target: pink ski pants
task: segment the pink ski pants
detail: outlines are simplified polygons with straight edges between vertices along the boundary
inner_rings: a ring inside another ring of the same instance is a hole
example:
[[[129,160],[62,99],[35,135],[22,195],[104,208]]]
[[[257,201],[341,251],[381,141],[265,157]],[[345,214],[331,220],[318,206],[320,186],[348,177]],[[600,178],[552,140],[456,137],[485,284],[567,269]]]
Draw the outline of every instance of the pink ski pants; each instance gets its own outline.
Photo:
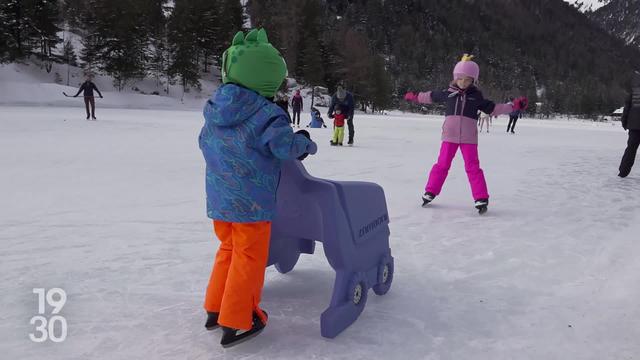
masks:
[[[484,175],[479,163],[478,148],[478,144],[459,144],[444,141],[441,145],[440,151],[437,162],[431,169],[427,183],[424,190],[435,195],[439,195],[448,174],[453,159],[457,151],[458,147],[460,147],[464,161],[466,171],[474,200],[483,199],[488,199],[489,195]]]

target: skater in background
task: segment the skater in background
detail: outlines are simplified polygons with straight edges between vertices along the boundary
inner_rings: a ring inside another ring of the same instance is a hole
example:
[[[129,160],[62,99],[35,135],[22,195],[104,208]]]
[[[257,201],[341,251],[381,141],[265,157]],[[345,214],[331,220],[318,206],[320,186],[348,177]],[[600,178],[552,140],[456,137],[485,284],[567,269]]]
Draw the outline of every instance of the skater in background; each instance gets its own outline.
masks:
[[[275,102],[279,107],[283,109],[287,116],[289,123],[291,123],[291,116],[289,112],[289,98],[286,92],[287,92],[287,84],[284,80],[280,88],[275,97]]]
[[[471,187],[475,207],[482,213],[486,212],[488,205],[489,195],[483,171],[480,167],[478,152],[478,136],[477,119],[479,110],[490,115],[495,116],[513,111],[512,104],[495,104],[491,101],[483,98],[482,94],[475,84],[478,79],[480,70],[478,65],[472,60],[473,56],[465,54],[453,69],[453,79],[447,90],[431,91],[417,93],[409,92],[405,95],[404,100],[426,104],[437,102],[446,102],[446,113],[442,136],[442,142],[438,159],[431,169],[422,199],[424,207],[432,201],[441,191],[456,152],[460,148],[465,164],[465,168]]]
[[[509,121],[508,123],[506,132],[508,133],[509,132],[514,133],[512,126],[514,127],[519,115],[517,110],[515,110],[515,99],[511,96],[509,99],[509,105],[510,103],[514,107],[514,111],[512,111],[509,115]]]
[[[348,145],[351,146],[353,145],[355,131],[353,121],[354,114],[355,108],[355,103],[352,94],[346,90],[344,82],[340,82],[337,87],[336,93],[332,96],[330,104],[328,111],[328,117],[333,118],[335,110],[338,106],[342,106],[343,114],[345,115],[348,128]]]
[[[492,116],[481,111],[479,113],[479,132],[482,132],[483,126],[486,122],[487,133],[489,133],[489,128],[492,121]]]
[[[329,144],[333,146],[339,145],[337,146],[343,146],[344,133],[344,129],[345,121],[346,117],[343,111],[343,106],[337,106],[334,112],[334,131],[332,139]]]
[[[509,101],[513,106],[514,110],[509,115],[509,122],[507,128],[507,132],[512,132],[510,133],[515,134],[514,130],[516,123],[522,116],[524,111],[527,107],[528,101],[526,97],[520,97],[514,100],[512,96]]]
[[[300,158],[316,153],[317,147],[304,129],[294,134],[284,111],[271,101],[287,73],[286,64],[280,53],[268,41],[265,30],[251,30],[245,37],[241,31],[235,35],[232,45],[222,56],[222,85],[207,102],[203,111],[205,122],[199,137],[199,146],[206,161],[207,216],[213,220],[214,230],[220,242],[205,297],[204,307],[207,313],[206,329],[214,329],[222,325],[221,344],[226,347],[259,333],[267,324],[267,314],[259,307],[268,257],[271,226],[276,210],[276,195],[282,160]]]
[[[298,127],[299,129],[300,125],[300,114],[303,109],[303,100],[299,90],[296,90],[296,91],[293,97],[292,96],[291,104],[293,116],[292,119],[292,124]]]
[[[635,71],[632,76],[632,82],[628,97],[627,97],[621,119],[623,128],[628,131],[628,137],[627,146],[623,155],[619,168],[619,176],[623,178],[629,175],[635,160],[638,148],[640,144],[640,72]]]
[[[92,120],[96,120],[95,111],[95,100],[93,90],[97,92],[100,98],[104,98],[101,93],[93,82],[91,81],[92,79],[91,75],[87,75],[84,82],[81,86],[78,91],[73,97],[78,97],[79,93],[83,92],[86,111],[86,118],[88,121],[91,115]]]
[[[321,116],[320,112],[317,108],[313,107],[311,107],[310,112],[311,117],[311,121],[307,126],[307,127],[316,128],[327,128],[326,124]]]

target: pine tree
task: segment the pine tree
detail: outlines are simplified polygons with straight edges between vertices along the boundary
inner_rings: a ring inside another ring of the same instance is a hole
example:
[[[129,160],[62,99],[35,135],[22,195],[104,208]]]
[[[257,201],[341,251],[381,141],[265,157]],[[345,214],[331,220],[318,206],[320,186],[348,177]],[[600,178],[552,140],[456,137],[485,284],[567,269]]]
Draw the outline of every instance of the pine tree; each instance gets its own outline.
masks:
[[[139,22],[146,15],[141,2],[133,3],[127,0],[111,0],[108,13],[104,15],[102,32],[106,40],[100,54],[104,60],[104,71],[114,78],[114,85],[121,91],[129,80],[141,78],[145,75],[146,54],[148,43],[148,34],[144,25]]]
[[[23,2],[24,8],[25,36],[30,48],[43,62],[46,68],[47,72],[51,72],[51,67],[53,60],[52,50],[61,39],[56,35],[60,29],[57,23],[59,19],[58,14],[58,2],[50,0],[28,0]]]
[[[88,1],[92,4],[87,7],[83,18],[84,26],[87,32],[83,40],[84,49],[81,57],[89,72],[100,70],[113,77],[115,86],[120,90],[132,79],[142,78],[145,74],[146,54],[148,43],[148,36],[147,29],[141,21],[147,15],[144,11],[144,5],[141,1],[133,3],[126,0],[112,0],[108,2],[93,0]]]
[[[392,86],[392,82],[390,77],[386,70],[384,60],[381,56],[372,56],[373,60],[371,66],[371,76],[369,85],[370,91],[370,99],[374,111],[379,110],[388,109],[391,105],[393,87]]]
[[[281,52],[287,64],[288,68],[293,74],[298,68],[298,59],[300,40],[300,35],[299,12],[301,1],[273,0],[249,0],[248,5],[253,27],[257,28],[262,27],[267,30],[270,42]]]
[[[221,33],[219,37],[225,43],[229,42],[238,31],[243,31],[245,21],[244,10],[239,0],[220,0],[220,6],[219,11],[222,16],[220,20],[221,25],[220,28]]]
[[[62,56],[64,63],[65,63],[72,66],[78,66],[77,56],[75,52],[75,50],[70,40],[66,40],[64,43],[63,48],[63,52]]]
[[[71,30],[78,31],[82,30],[84,23],[83,19],[83,15],[86,14],[87,7],[92,4],[86,0],[62,0],[62,15],[65,21],[66,25],[68,25]]]
[[[5,0],[0,6],[0,61],[20,61],[32,54],[36,54],[47,67],[47,71],[51,71],[51,63],[53,59],[52,49],[60,40],[57,35],[58,28],[57,24],[59,20],[58,13],[58,1],[48,0]]]
[[[146,69],[147,73],[156,79],[156,86],[159,86],[163,77],[168,79],[168,68],[169,64],[168,53],[168,26],[167,11],[169,10],[166,6],[167,0],[147,0],[146,3],[145,31],[148,35],[149,42],[145,52],[145,56],[147,60],[146,65]]]
[[[24,44],[25,39],[24,34],[26,23],[24,16],[23,3],[19,0],[8,0],[0,4],[0,18],[2,21],[0,24],[0,60],[10,62],[23,59],[27,55],[28,51]]]
[[[83,36],[81,40],[82,48],[80,56],[81,63],[84,68],[85,73],[95,73],[104,66],[100,56],[100,52],[104,43],[104,34],[101,33],[102,24],[98,20],[97,12],[103,12],[100,8],[102,2],[97,0],[87,0],[86,6],[81,9],[82,12],[79,17],[80,21],[79,25],[82,29]]]
[[[297,23],[299,27],[300,35],[298,48],[300,53],[297,56],[297,66],[295,70],[295,76],[313,85],[324,85],[325,71],[322,58],[323,54],[324,40],[321,35],[322,29],[323,14],[322,3],[317,0],[307,0],[303,2],[301,9],[300,19]]]
[[[169,23],[169,28],[168,33],[170,61],[168,69],[168,74],[173,78],[178,77],[185,93],[188,87],[193,86],[200,89],[199,76],[199,68],[197,58],[199,47],[198,39],[199,29],[196,20],[198,16],[197,9],[193,1],[185,0],[176,0],[175,5]]]
[[[3,63],[12,61],[12,49],[14,48],[13,37],[11,32],[10,11],[9,13],[10,8],[5,3],[0,6],[0,64]]]
[[[218,65],[218,60],[224,50],[224,41],[227,35],[223,30],[224,26],[221,24],[227,21],[226,17],[226,13],[221,11],[222,5],[215,1],[205,0],[200,0],[195,3],[196,8],[194,9],[197,20],[196,20],[199,25],[196,30],[197,32],[197,43],[199,52],[202,56],[203,71],[208,73],[212,58],[214,63]]]

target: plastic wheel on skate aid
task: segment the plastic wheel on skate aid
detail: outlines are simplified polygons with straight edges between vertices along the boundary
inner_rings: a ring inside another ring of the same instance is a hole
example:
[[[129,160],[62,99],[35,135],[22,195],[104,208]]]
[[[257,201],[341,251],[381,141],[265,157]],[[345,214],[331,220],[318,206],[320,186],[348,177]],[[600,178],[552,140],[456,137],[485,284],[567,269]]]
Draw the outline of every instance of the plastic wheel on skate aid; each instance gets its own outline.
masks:
[[[365,280],[363,276],[356,276],[352,280],[351,284],[348,291],[348,298],[351,303],[357,308],[364,308],[367,300],[368,287]]]
[[[393,258],[387,258],[381,262],[378,268],[378,275],[377,279],[378,283],[372,287],[375,294],[380,295],[384,295],[390,290],[391,284],[393,280],[394,266]]]

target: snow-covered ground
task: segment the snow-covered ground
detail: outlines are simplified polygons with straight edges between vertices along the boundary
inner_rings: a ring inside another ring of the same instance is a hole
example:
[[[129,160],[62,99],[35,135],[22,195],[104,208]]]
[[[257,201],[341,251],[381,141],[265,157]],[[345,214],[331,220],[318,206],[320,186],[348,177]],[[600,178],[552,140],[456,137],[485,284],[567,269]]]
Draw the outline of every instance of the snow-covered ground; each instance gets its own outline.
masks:
[[[269,325],[257,339],[225,351],[219,345],[219,331],[205,332],[202,301],[217,243],[205,214],[204,165],[196,140],[203,119],[199,111],[168,111],[97,108],[98,122],[85,121],[82,108],[0,107],[0,348],[1,358],[12,359],[429,359],[636,359],[640,353],[640,262],[640,243],[636,240],[640,229],[640,168],[623,180],[615,174],[627,137],[618,124],[565,121],[519,120],[515,135],[506,134],[504,117],[495,122],[491,134],[481,133],[480,155],[491,195],[490,211],[484,216],[476,215],[460,156],[456,158],[443,192],[429,208],[420,208],[419,201],[428,170],[437,156],[442,118],[408,115],[356,116],[356,148],[329,147],[329,129],[311,129],[320,151],[304,162],[310,173],[321,178],[374,181],[385,188],[391,221],[391,248],[397,264],[391,292],[379,298],[371,293],[365,311],[353,325],[332,341],[320,336],[319,319],[330,298],[334,275],[319,246],[315,255],[303,255],[294,271],[284,276],[269,267],[262,302],[270,317]],[[28,340],[36,325],[28,323],[39,308],[33,288],[64,288],[69,298],[60,314],[67,319],[69,334],[63,343],[35,343]]]

